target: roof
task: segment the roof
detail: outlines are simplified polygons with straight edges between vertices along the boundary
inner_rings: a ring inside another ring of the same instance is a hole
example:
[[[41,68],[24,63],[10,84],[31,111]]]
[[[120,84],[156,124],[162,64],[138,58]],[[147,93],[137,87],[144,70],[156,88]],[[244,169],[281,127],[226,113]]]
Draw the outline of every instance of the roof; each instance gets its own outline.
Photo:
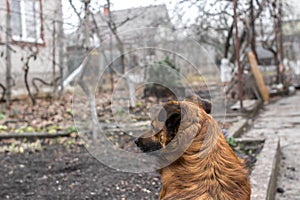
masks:
[[[139,7],[133,8],[114,11],[111,12],[112,18],[116,24],[117,26],[121,24],[125,21],[127,21],[122,27],[138,28],[143,27],[155,27],[159,25],[164,24],[166,25],[170,23],[170,20],[166,6],[163,4],[161,5],[153,5],[145,7]],[[103,12],[98,12],[95,16],[96,19],[98,24],[106,25],[105,18],[107,17],[103,15]]]
[[[126,32],[142,28],[149,27],[165,27],[172,28],[171,20],[170,20],[167,8],[164,4],[160,5],[153,5],[145,7],[139,7],[127,9],[112,11],[111,14],[113,21],[116,25],[118,33]],[[90,29],[91,33],[95,33],[97,31],[103,36],[111,32],[108,27],[108,16],[105,16],[102,11],[95,14],[94,16],[95,22],[96,20],[97,28],[91,18]],[[68,46],[71,46],[75,44],[80,46],[84,44],[84,25],[75,32],[70,35],[69,38],[73,38],[68,41]],[[130,34],[130,38],[137,38],[139,34],[136,30],[135,33],[131,32]]]

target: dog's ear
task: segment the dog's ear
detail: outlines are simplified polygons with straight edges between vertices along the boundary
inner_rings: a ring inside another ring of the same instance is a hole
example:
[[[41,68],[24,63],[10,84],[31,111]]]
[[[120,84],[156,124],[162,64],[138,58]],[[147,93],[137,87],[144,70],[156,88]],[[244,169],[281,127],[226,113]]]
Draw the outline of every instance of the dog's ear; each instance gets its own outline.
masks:
[[[175,101],[177,102],[173,101],[175,102],[170,102],[166,103],[163,107],[163,109],[161,109],[158,115],[158,119],[160,122],[164,122],[173,115],[177,115],[179,114],[180,116],[181,112],[181,107],[179,103],[179,102]]]
[[[206,113],[210,114],[211,113],[212,105],[210,101],[200,98],[201,103],[203,108],[206,112]]]
[[[183,100],[188,101],[189,101],[194,103],[199,106],[199,107],[204,109],[206,112],[206,113],[210,114],[211,112],[212,106],[211,102],[198,96],[199,95],[192,95],[188,97]]]
[[[169,133],[169,131],[170,131],[174,132],[175,130],[176,129],[177,129],[180,124],[181,120],[181,114],[179,113],[175,113],[173,114],[169,117],[167,119],[165,123],[166,127]]]
[[[159,113],[158,116],[158,120],[162,122],[165,122],[165,125],[168,131],[173,132],[179,127],[182,117],[183,116],[187,113],[186,112],[184,108],[180,106],[179,102],[174,102],[176,103],[167,103],[164,107]]]

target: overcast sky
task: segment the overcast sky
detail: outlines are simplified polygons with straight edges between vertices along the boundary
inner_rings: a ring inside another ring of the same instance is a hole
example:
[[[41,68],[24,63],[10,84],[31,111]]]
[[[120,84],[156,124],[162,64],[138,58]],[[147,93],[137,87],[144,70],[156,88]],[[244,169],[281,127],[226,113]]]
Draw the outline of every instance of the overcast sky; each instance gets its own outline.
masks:
[[[293,9],[294,7],[294,11],[297,12],[298,16],[300,13],[300,1],[298,0],[284,0],[289,3],[290,3],[290,6],[291,4]]]

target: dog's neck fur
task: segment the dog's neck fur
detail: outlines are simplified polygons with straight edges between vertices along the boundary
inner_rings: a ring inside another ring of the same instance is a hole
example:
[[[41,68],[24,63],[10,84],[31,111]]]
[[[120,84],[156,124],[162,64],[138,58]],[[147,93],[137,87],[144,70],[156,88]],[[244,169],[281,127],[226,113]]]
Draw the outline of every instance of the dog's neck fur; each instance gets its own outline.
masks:
[[[209,115],[203,117],[206,121],[199,123],[193,125],[194,130],[198,129],[198,133],[191,145],[180,158],[170,165],[160,170],[162,182],[162,190],[160,195],[160,199],[182,199],[197,199],[199,200],[214,199],[212,200],[221,199],[231,200],[236,199],[241,199],[245,200],[250,199],[250,187],[248,177],[248,172],[245,168],[243,163],[238,159],[233,151],[226,141],[216,121]]]

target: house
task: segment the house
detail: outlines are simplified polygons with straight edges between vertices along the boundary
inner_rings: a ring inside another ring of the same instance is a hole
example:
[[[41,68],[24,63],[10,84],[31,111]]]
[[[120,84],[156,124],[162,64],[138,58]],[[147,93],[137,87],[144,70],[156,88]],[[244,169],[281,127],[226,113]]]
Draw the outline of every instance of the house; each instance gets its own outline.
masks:
[[[287,58],[290,60],[300,60],[300,20],[299,18],[297,19],[292,19],[284,20],[283,23],[283,39],[285,50],[286,59]]]
[[[25,93],[24,75],[24,68],[29,67],[28,79],[30,87],[32,84],[32,78],[36,77],[41,79],[50,84],[55,78],[59,76],[59,65],[62,65],[62,50],[63,46],[59,45],[62,40],[63,35],[61,34],[62,16],[61,0],[2,0],[0,3],[0,16],[2,20],[0,20],[0,83],[5,84],[5,75],[7,66],[11,65],[11,69],[13,90],[13,94]]]
[[[287,16],[282,19],[282,31],[283,49],[283,53],[285,58],[291,60],[299,60],[300,58],[298,55],[300,54],[300,20],[298,16],[291,17]],[[257,50],[257,54],[261,65],[275,65],[276,61],[272,52],[263,45],[264,41],[268,41],[269,46],[276,50],[276,42],[272,43],[271,41],[275,41],[275,37],[276,37],[274,29],[274,22],[265,20],[264,19],[263,24],[257,23],[256,30],[256,36],[258,49]]]
[[[196,83],[199,80],[204,80],[200,76],[204,74],[210,74],[208,77],[213,80],[216,76],[213,60],[216,54],[213,49],[198,43],[187,35],[186,30],[176,29],[172,23],[165,5],[152,5],[150,6],[126,9],[122,10],[111,11],[111,17],[107,6],[103,10],[89,16],[90,22],[88,26],[83,26],[68,36],[67,47],[67,54],[69,77],[74,77],[74,73],[78,74],[78,70],[84,58],[89,54],[89,66],[85,69],[92,69],[92,74],[101,76],[101,87],[107,89],[114,85],[110,82],[120,80],[110,75],[111,69],[107,66],[112,66],[120,73],[115,73],[120,79],[122,72],[122,67],[125,66],[128,77],[127,81],[131,82],[135,86],[145,82],[151,82],[149,76],[149,70],[155,70],[158,65],[167,59],[171,62],[175,69],[174,73],[181,73],[180,77],[185,80],[183,84],[188,84],[189,79]],[[110,23],[114,23],[118,37],[122,44],[125,65],[122,64],[121,56],[120,43],[109,26]],[[86,40],[85,35],[89,32],[89,40]],[[166,73],[162,76],[169,76],[170,74]],[[105,69],[105,73],[98,73]],[[161,84],[170,84],[162,82]],[[201,67],[200,71],[196,70]],[[88,42],[90,46],[87,48]],[[93,50],[89,53],[92,48]]]
[[[90,17],[89,31],[90,35],[90,48],[94,48],[100,46],[108,58],[114,57],[120,53],[118,47],[118,42],[110,29],[108,24],[112,21],[115,25],[118,36],[119,36],[125,51],[129,51],[140,45],[142,43],[149,46],[153,46],[154,44],[162,41],[166,41],[169,37],[168,31],[172,30],[173,26],[170,19],[166,5],[152,5],[145,7],[140,7],[121,10],[111,11],[111,18],[109,18],[107,7]],[[84,58],[86,47],[85,28],[83,25],[75,32],[66,37],[70,38],[67,42],[68,68],[70,73],[78,67]],[[140,56],[130,59],[130,62],[134,61],[142,64],[155,53],[150,47],[142,57]],[[101,57],[97,60],[101,66],[105,65],[101,53],[96,54]],[[120,68],[120,64],[116,60],[115,65],[116,68]],[[147,31],[146,27],[153,27],[152,31]],[[133,63],[129,64],[130,65],[134,65]]]
[[[152,5],[145,7],[141,7],[119,10],[111,10],[111,20],[108,16],[108,9],[105,5],[104,9],[94,14],[90,19],[89,30],[90,28],[90,38],[91,46],[95,47],[99,45],[99,41],[95,38],[98,33],[102,38],[111,34],[108,24],[110,20],[116,25],[118,33],[128,32],[132,30],[137,30],[136,34],[130,35],[122,34],[122,40],[127,43],[132,42],[138,37],[138,33],[142,33],[136,29],[140,29],[146,27],[164,27],[173,28],[166,6],[164,5]],[[81,26],[77,31],[67,37],[70,39],[67,44],[68,47],[77,46],[85,46],[86,41],[85,38],[85,27]]]

